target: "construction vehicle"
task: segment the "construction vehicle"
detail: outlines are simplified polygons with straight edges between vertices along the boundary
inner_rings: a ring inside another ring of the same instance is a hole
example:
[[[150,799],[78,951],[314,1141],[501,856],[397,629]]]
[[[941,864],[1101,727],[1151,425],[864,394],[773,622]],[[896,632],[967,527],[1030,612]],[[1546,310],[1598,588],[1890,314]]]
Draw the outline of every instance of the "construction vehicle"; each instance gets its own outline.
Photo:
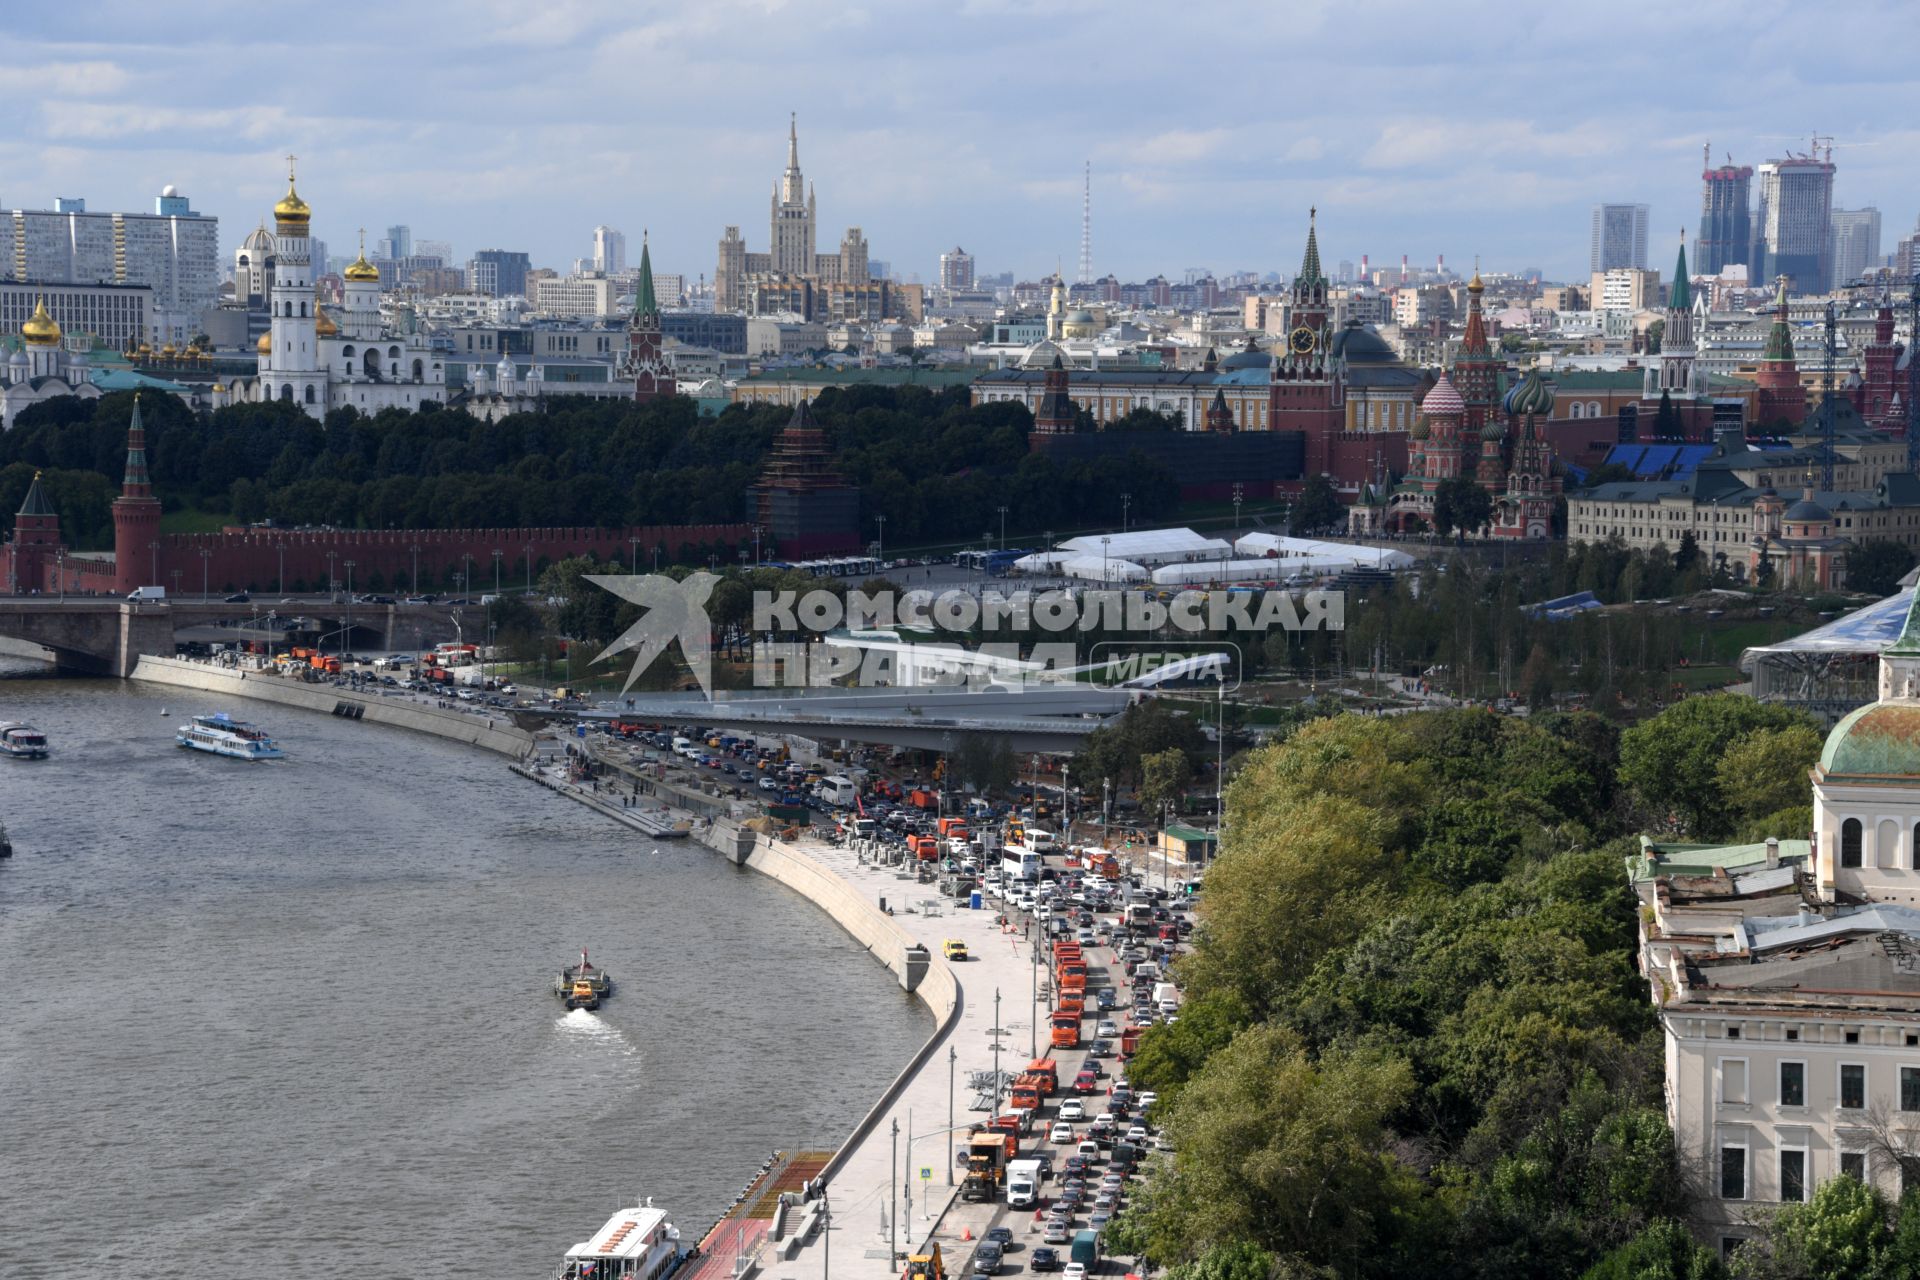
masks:
[[[1050,1041],[1053,1047],[1070,1049],[1080,1047],[1081,1020],[1077,1015],[1055,1013],[1050,1020]]]
[[[1058,1072],[1056,1060],[1052,1058],[1036,1058],[1028,1063],[1022,1074],[1039,1078],[1042,1083],[1042,1095],[1046,1096],[1058,1091]]]
[[[966,1171],[960,1191],[961,1199],[969,1201],[992,1201],[998,1198],[1010,1152],[1016,1148],[1016,1139],[1012,1133],[975,1131],[969,1139],[966,1155]]]
[[[1017,1110],[1030,1110],[1039,1108],[1043,1099],[1042,1081],[1032,1073],[1023,1073],[1014,1080],[1010,1097],[1010,1105]]]
[[[948,838],[956,838],[965,842],[970,838],[967,819],[959,817],[944,817],[937,820],[937,831],[940,836]]]
[[[938,843],[934,836],[912,836],[907,843],[915,859],[922,862],[937,862],[941,859]]]
[[[931,1242],[929,1253],[911,1255],[902,1274],[902,1280],[946,1280],[939,1242]]]

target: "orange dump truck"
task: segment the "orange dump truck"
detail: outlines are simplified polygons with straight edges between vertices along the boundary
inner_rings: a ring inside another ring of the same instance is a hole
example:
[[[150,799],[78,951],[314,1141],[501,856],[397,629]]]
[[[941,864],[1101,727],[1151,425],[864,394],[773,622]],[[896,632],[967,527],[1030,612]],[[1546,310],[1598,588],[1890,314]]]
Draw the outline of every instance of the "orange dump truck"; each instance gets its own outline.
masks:
[[[1077,1048],[1080,1042],[1081,1020],[1077,1015],[1069,1014],[1055,1013],[1050,1020],[1050,1042],[1054,1048]]]
[[[1028,1063],[1022,1074],[1036,1076],[1043,1082],[1042,1093],[1046,1096],[1058,1091],[1058,1072],[1056,1060],[1049,1058],[1037,1058]]]
[[[940,857],[937,839],[931,836],[915,836],[910,839],[909,846],[916,859],[923,862],[937,862]]]

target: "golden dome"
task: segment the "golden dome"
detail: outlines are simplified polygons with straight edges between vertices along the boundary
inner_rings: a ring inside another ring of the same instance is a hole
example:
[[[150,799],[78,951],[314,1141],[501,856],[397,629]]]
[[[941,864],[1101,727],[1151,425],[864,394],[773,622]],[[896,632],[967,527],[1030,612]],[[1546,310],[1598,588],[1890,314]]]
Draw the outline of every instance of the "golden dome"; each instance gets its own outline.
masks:
[[[162,346],[160,353],[161,357],[167,359],[173,358],[177,353],[176,349],[172,343],[168,342]]]
[[[138,345],[136,353],[140,356],[144,357],[152,355],[152,350],[151,345],[143,341]]]
[[[288,192],[274,207],[274,212],[277,223],[290,225],[295,230],[303,232],[310,218],[311,210],[307,203],[299,197],[295,188],[293,173],[290,166]]]
[[[349,282],[367,282],[378,283],[380,279],[379,269],[366,260],[363,250],[359,257],[344,270],[344,279]]]
[[[257,353],[264,356],[271,354],[272,348],[271,332],[263,332],[257,341],[256,348]]]
[[[62,339],[62,330],[46,310],[44,296],[37,300],[33,315],[22,325],[21,335],[29,346],[45,347],[56,346]]]
[[[217,381],[213,385],[211,389],[214,394],[226,394],[227,388],[223,382]]]
[[[327,337],[336,336],[339,331],[337,324],[333,321],[324,308],[316,308],[316,332],[317,336]]]
[[[1475,274],[1467,287],[1470,292],[1476,294],[1483,292],[1484,286],[1477,268]]]

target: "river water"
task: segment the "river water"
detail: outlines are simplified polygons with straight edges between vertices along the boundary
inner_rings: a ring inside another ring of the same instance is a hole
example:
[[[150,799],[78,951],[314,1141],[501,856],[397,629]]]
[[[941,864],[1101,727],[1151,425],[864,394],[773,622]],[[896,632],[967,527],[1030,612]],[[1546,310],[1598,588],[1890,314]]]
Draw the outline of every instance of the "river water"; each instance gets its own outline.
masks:
[[[262,704],[219,707],[188,691],[116,682],[15,679],[0,682],[0,719],[30,719],[50,735],[53,759],[0,762],[0,810],[17,852],[0,866],[0,1277],[404,1276],[547,1277],[563,1251],[636,1197],[652,1196],[696,1240],[772,1149],[837,1144],[932,1027],[929,1015],[827,917],[793,892],[682,841],[655,844],[509,773],[500,757],[413,733]],[[189,713],[222,709],[260,720],[280,739],[289,760],[255,765],[178,750],[171,729]],[[549,991],[552,974],[587,944],[618,985],[599,1015],[562,1013]]]

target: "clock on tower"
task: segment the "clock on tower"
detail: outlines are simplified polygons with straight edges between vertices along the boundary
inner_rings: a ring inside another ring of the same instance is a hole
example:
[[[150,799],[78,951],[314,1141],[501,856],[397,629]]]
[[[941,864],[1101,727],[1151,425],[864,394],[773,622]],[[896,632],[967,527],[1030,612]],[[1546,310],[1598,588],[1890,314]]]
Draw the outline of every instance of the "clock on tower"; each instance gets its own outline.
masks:
[[[1314,330],[1304,324],[1296,327],[1290,332],[1288,342],[1290,351],[1297,356],[1305,356],[1311,354],[1315,348],[1317,339]]]

